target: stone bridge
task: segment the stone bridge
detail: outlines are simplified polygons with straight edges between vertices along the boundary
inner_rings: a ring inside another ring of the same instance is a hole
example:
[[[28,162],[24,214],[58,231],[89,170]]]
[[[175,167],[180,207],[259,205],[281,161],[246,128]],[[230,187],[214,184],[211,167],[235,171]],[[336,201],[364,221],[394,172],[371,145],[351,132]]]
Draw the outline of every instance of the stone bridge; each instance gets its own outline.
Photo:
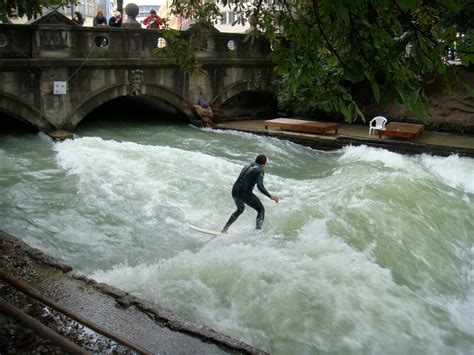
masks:
[[[52,12],[30,25],[0,24],[0,126],[2,116],[7,115],[32,125],[42,131],[48,132],[55,129],[63,129],[71,131],[91,112],[100,106],[118,98],[133,97],[180,116],[196,124],[201,123],[193,107],[202,94],[222,120],[243,116],[254,116],[275,110],[274,97],[275,92],[273,68],[268,56],[271,50],[269,43],[262,39],[245,41],[245,35],[214,32],[210,33],[201,50],[195,52],[197,59],[208,74],[187,75],[169,58],[155,56],[154,51],[163,40],[159,31],[131,28],[102,28],[80,27],[58,12]]]

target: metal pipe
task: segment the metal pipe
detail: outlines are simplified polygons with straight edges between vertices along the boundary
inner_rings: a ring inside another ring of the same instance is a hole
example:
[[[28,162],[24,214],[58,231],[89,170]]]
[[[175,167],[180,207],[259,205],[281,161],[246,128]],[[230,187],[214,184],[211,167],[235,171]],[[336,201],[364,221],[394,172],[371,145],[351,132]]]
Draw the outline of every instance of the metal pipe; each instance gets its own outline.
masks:
[[[40,322],[4,300],[0,297],[0,311],[6,315],[21,323],[43,338],[60,347],[66,351],[75,354],[89,354],[88,352],[76,344],[70,341],[66,338],[62,336]]]
[[[65,315],[98,333],[103,335],[141,354],[151,354],[151,352],[139,346],[134,344],[119,336],[111,333],[107,330],[92,322],[79,316],[68,309],[57,303],[42,295],[35,289],[23,280],[17,279],[0,270],[0,278],[4,280],[24,293],[36,299],[59,312]]]

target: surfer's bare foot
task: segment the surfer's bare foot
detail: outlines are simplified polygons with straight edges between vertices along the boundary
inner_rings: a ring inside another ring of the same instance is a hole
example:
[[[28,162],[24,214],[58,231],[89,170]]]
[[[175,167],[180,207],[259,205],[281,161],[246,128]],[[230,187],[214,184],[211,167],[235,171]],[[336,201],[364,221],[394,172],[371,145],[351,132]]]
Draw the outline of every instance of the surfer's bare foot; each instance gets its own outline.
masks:
[[[226,230],[225,228],[221,230],[221,234],[227,234],[227,228]]]

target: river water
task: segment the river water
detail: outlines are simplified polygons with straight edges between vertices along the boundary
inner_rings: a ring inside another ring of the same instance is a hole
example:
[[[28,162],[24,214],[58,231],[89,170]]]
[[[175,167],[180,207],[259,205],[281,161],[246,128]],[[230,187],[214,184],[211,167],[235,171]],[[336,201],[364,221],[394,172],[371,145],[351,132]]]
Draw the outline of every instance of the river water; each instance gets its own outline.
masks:
[[[196,322],[275,354],[366,353],[474,353],[474,160],[457,156],[401,155],[384,150],[365,147],[350,147],[330,152],[319,151],[276,139],[229,131],[199,129],[186,124],[119,122],[103,121],[79,126],[77,139],[54,144],[43,134],[0,134],[0,225],[5,231],[24,238],[27,243],[73,266],[76,271],[156,303]],[[264,152],[270,158],[265,180],[266,189],[282,198],[277,204],[257,192],[266,208],[266,218],[261,233],[254,230],[256,212],[248,208],[230,229],[227,237],[214,237],[189,230],[187,223],[214,230],[221,228],[235,207],[230,195],[231,187],[242,166]]]

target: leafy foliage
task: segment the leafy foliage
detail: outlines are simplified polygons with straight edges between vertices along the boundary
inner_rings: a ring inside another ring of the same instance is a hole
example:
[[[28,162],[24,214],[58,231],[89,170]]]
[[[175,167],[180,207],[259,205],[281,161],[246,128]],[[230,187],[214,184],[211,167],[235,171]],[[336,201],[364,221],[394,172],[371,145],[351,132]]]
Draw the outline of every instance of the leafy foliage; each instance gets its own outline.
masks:
[[[207,74],[198,62],[196,57],[195,52],[204,48],[207,44],[207,32],[212,29],[212,23],[213,19],[219,16],[219,9],[213,2],[196,0],[191,0],[184,2],[176,2],[172,8],[171,14],[187,18],[194,19],[197,21],[189,32],[185,34],[169,28],[168,22],[165,18],[162,34],[167,44],[164,48],[156,48],[155,53],[159,56],[166,57],[172,59],[187,75],[192,75]]]
[[[76,0],[0,0],[0,22],[8,23],[10,18],[17,16],[20,17],[27,16],[28,19],[37,18],[37,16],[41,16],[43,8],[65,6],[68,4],[76,4]]]
[[[185,35],[178,31],[166,28],[162,32],[163,38],[166,42],[166,46],[154,50],[156,55],[172,59],[174,63],[180,67],[187,75],[193,75],[206,74],[206,72],[198,62],[195,53],[205,45],[207,36],[205,29],[201,26],[196,26],[193,31]]]
[[[369,82],[374,101],[395,101],[399,104],[408,106],[415,114],[426,115],[423,83],[447,74],[448,63],[445,58],[447,47],[456,48],[462,63],[467,66],[474,64],[474,29],[473,24],[474,6],[471,0],[435,0],[431,1],[413,0],[292,0],[268,1],[258,0],[236,1],[223,0],[222,3],[238,14],[236,22],[250,21],[254,29],[248,36],[266,36],[274,46],[272,56],[279,79],[279,103],[282,110],[302,114],[318,110],[341,113],[347,121],[364,117],[355,98],[358,87]],[[211,23],[219,16],[212,1],[186,0],[173,0],[174,13]],[[456,36],[461,31],[463,36]]]

